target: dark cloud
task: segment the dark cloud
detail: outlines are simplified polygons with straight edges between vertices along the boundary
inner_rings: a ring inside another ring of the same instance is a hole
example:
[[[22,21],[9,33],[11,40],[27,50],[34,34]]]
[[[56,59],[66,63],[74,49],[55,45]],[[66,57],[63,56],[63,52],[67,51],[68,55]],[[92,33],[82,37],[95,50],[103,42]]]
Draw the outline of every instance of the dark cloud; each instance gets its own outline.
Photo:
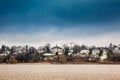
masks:
[[[0,0],[0,23],[1,27],[12,25],[16,26],[17,25],[29,25],[33,24],[38,25],[50,25],[48,24],[59,26],[63,25],[67,26],[72,25],[89,24],[93,24],[98,23],[98,24],[109,23],[113,22],[120,21],[120,1],[118,0],[103,1],[103,0],[66,0]]]

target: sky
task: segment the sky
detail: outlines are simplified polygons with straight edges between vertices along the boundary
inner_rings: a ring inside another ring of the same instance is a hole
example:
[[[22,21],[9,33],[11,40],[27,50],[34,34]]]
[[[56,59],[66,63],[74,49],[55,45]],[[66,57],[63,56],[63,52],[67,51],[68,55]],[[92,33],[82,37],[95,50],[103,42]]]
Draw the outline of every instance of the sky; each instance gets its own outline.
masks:
[[[18,45],[28,45],[38,47],[47,43],[51,43],[53,46],[57,44],[60,45],[64,44],[68,44],[72,42],[76,44],[82,45],[83,44],[88,45],[105,46],[110,44],[108,43],[119,44],[120,44],[120,0],[0,0],[0,45],[4,44],[9,46]]]

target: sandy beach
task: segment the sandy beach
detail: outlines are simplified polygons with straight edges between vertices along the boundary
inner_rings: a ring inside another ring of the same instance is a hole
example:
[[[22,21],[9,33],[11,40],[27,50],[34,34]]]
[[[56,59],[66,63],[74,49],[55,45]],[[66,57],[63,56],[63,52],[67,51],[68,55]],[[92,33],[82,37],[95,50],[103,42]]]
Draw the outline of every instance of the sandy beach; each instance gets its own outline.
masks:
[[[0,64],[0,80],[120,80],[120,65],[58,65],[42,64]]]

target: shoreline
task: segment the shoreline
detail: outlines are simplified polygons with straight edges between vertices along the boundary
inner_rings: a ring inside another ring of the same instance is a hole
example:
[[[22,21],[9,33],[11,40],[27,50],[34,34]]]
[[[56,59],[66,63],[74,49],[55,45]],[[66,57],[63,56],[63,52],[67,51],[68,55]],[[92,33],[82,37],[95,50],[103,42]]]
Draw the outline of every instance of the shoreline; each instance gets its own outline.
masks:
[[[48,63],[42,62],[44,63],[37,62],[39,63],[12,63],[14,64],[8,63],[0,63],[0,65],[16,65],[23,64],[28,65],[26,64],[30,65],[28,64],[37,65],[35,64],[40,65],[120,65],[120,63],[67,63],[63,64],[59,63]]]

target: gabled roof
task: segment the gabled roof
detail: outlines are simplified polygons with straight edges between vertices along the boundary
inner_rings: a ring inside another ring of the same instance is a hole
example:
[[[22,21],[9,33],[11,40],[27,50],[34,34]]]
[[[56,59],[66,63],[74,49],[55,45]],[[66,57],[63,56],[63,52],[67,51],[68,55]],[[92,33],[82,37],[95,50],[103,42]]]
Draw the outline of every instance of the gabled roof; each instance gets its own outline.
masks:
[[[54,47],[50,49],[55,49],[55,48],[59,49],[63,49],[61,47],[57,46]]]

